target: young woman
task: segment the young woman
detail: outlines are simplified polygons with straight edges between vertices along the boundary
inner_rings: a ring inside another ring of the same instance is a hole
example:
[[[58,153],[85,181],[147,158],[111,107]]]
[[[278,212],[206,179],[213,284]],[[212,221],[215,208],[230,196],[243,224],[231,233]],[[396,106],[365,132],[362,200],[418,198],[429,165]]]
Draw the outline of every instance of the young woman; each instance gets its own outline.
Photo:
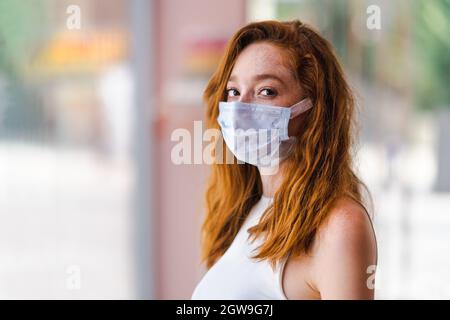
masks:
[[[220,129],[225,140],[220,143],[240,161],[234,164],[218,162],[212,165],[212,172],[206,194],[206,216],[203,226],[203,259],[208,270],[193,292],[192,299],[374,299],[374,270],[377,258],[376,239],[370,218],[363,204],[361,182],[352,170],[351,148],[354,104],[351,92],[335,55],[329,43],[308,26],[296,20],[291,22],[266,21],[249,24],[238,30],[229,43],[222,61],[206,88],[204,96],[207,106],[207,123],[209,128]],[[247,149],[234,140],[251,127],[257,130],[271,130],[277,133],[248,144]],[[260,153],[262,145],[271,145],[263,155],[271,162],[264,162]],[[256,155],[249,156],[250,149],[259,151]],[[274,147],[274,142],[279,142],[279,148]]]

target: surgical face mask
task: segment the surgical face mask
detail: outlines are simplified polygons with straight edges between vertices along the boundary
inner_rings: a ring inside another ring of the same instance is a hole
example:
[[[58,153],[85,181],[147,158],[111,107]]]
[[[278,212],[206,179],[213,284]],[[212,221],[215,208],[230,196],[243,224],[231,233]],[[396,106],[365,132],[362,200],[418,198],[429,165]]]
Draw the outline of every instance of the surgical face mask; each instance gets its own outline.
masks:
[[[284,107],[261,104],[247,103],[236,101],[219,103],[219,113],[218,120],[226,145],[239,161],[244,162],[260,167],[273,167],[278,166],[279,162],[288,156],[297,138],[288,136],[288,128],[289,120],[310,109],[312,106],[311,100],[307,98],[289,107]]]

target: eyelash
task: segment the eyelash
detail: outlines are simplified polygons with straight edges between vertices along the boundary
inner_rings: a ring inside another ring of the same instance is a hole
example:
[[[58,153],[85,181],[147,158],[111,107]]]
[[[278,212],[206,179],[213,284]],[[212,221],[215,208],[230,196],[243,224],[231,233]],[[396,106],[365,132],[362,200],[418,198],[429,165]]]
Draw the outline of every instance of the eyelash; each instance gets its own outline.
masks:
[[[273,97],[277,95],[277,91],[271,88],[263,88],[258,92],[260,93],[265,90],[271,91],[272,93],[272,95],[268,94],[269,95],[264,95],[268,97]],[[238,90],[232,87],[226,90],[227,96],[229,95],[229,91],[234,90],[238,92],[239,92]]]

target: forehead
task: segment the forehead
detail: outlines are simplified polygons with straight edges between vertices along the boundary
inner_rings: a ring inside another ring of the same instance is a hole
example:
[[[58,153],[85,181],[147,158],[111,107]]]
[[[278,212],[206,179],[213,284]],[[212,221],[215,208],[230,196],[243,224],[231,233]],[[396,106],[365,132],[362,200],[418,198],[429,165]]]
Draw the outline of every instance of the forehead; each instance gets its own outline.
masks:
[[[292,71],[287,60],[287,54],[278,46],[265,42],[261,42],[259,43],[254,43],[247,46],[238,56],[232,71],[232,76],[235,78],[250,78],[254,75],[261,74],[273,74],[282,77],[288,77],[292,76]]]

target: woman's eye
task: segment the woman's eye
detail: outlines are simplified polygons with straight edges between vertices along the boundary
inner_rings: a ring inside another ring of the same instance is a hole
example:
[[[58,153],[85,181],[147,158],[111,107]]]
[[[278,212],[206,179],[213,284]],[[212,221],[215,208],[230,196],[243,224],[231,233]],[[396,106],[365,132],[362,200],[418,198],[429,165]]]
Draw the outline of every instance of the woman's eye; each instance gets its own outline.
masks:
[[[227,94],[228,96],[232,96],[233,97],[238,95],[239,93],[236,89],[232,88],[228,89],[227,90]]]
[[[265,88],[261,90],[260,93],[261,94],[265,96],[275,96],[276,94],[275,90],[269,89],[270,88]]]

